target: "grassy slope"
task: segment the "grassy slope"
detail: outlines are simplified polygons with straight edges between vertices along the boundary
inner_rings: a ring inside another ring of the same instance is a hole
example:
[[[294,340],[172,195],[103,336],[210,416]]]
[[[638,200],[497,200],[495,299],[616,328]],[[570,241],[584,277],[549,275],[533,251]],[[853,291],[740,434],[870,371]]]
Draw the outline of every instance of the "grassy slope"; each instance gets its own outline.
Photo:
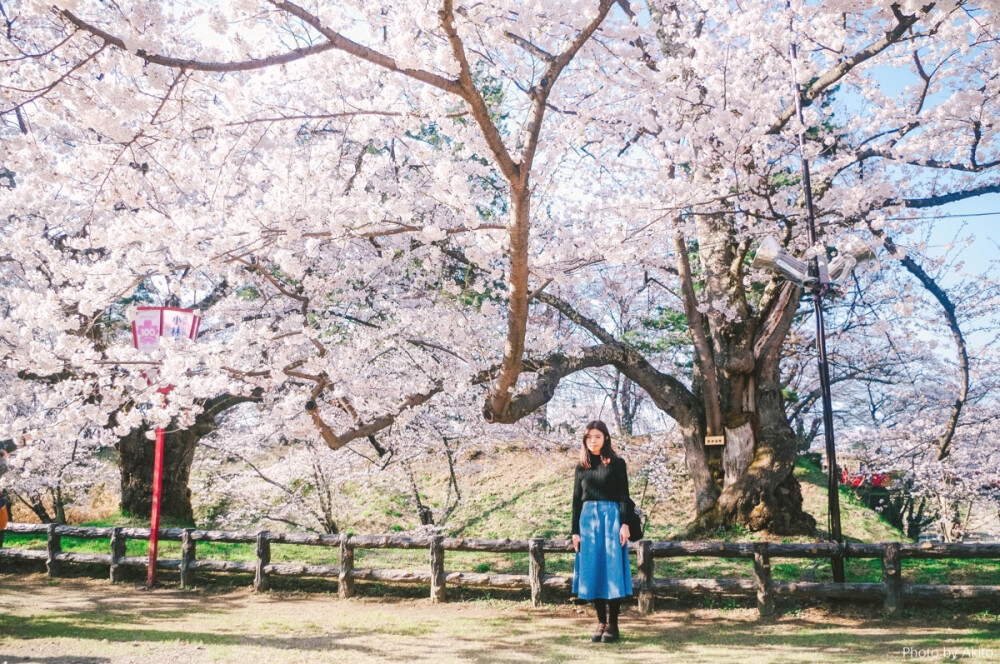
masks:
[[[565,538],[569,532],[573,452],[544,453],[516,447],[499,450],[496,455],[462,459],[457,469],[463,500],[442,527],[446,535],[475,538]],[[417,525],[407,501],[411,500],[405,486],[393,491],[368,492],[354,522],[348,514],[341,520],[345,531],[363,533],[409,530]],[[632,495],[651,515],[646,537],[653,539],[673,538],[687,521],[692,502],[690,487],[678,487],[671,496],[659,496],[644,487],[641,476],[632,478]],[[904,561],[904,575],[908,583],[994,583],[1000,574],[1000,561]],[[873,542],[904,539],[901,533],[858,502],[849,492],[841,491],[842,532],[849,541]],[[750,577],[753,569],[749,562],[707,558],[678,558],[657,561],[657,577]],[[448,568],[458,570],[527,573],[526,554],[448,553]],[[826,530],[826,477],[820,470],[802,463],[795,471],[801,483],[806,510],[815,516],[821,530]],[[447,477],[440,472],[440,460],[413,465],[423,501],[440,515],[447,495]],[[426,565],[426,551],[357,551],[356,565],[370,567],[412,568]],[[785,559],[773,561],[772,572],[777,580],[830,580],[829,563]],[[272,548],[272,560],[337,564],[337,550],[275,544]],[[254,556],[253,546],[199,543],[198,557],[249,560]],[[881,581],[880,562],[875,560],[848,560],[847,571],[850,581]],[[108,552],[108,542],[65,540],[64,551]],[[572,555],[548,555],[547,572],[567,573],[572,571]],[[7,546],[45,547],[43,539],[8,535]],[[737,531],[718,533],[718,540],[758,540],[762,535]],[[179,558],[179,543],[161,542],[161,558]],[[146,542],[130,541],[127,554],[138,556],[146,554]],[[89,525],[123,525],[120,514]],[[807,536],[781,539],[785,541],[812,541]]]

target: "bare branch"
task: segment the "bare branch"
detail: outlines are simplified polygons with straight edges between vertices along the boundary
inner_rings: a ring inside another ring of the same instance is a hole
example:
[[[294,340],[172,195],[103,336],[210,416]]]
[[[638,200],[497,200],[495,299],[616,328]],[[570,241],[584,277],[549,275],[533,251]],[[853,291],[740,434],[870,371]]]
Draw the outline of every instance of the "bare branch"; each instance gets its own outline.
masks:
[[[330,47],[347,53],[385,69],[431,85],[450,93],[462,96],[462,91],[458,82],[427,71],[400,67],[394,59],[375,50],[357,43],[326,27],[316,15],[291,2],[271,0],[272,5],[295,16],[324,36],[328,41]]]
[[[411,395],[406,398],[398,405],[394,414],[383,415],[370,422],[357,424],[354,428],[337,435],[326,423],[319,412],[318,406],[307,410],[325,443],[333,450],[337,450],[356,439],[371,436],[391,426],[404,411],[421,405],[443,390],[443,382],[437,381],[428,391]]]
[[[537,367],[537,379],[532,387],[513,396],[508,406],[503,412],[491,413],[492,417],[487,416],[488,421],[496,423],[513,423],[532,413],[551,400],[561,379],[569,375],[585,369],[613,364],[616,358],[621,356],[622,348],[616,344],[604,344],[585,349],[581,352],[568,356],[558,353],[553,354]]]
[[[551,54],[532,43],[528,40],[507,30],[504,35],[513,42],[532,55],[539,59],[550,63],[555,58]]]
[[[178,58],[161,54],[150,53],[141,48],[133,54],[146,62],[171,68],[194,71],[225,72],[248,71],[289,63],[300,59],[336,48],[333,43],[324,42],[315,45],[261,58],[242,61],[222,62],[201,61],[193,59]],[[130,52],[124,40],[88,23],[69,10],[63,9],[58,12],[76,27],[126,52]]]
[[[677,255],[684,306],[704,383],[704,392],[703,401],[707,417],[707,423],[710,435],[720,435],[723,430],[722,426],[721,401],[714,356],[706,335],[704,320],[698,308],[697,298],[694,289],[686,242],[680,235],[675,235],[675,248]]]
[[[605,344],[618,344],[617,340],[595,321],[582,315],[578,312],[568,303],[552,294],[542,293],[536,297],[539,301],[549,305],[561,313],[578,326],[586,330],[599,341]]]
[[[987,184],[955,192],[922,198],[903,199],[902,201],[895,199],[886,202],[887,206],[901,203],[908,208],[925,208],[936,207],[950,203],[992,193],[1000,193],[1000,184]]]
[[[362,110],[360,111],[353,111],[336,113],[314,114],[304,114],[282,115],[267,117],[255,118],[227,123],[223,126],[242,126],[251,124],[287,121],[320,120],[338,119],[347,117],[366,116],[400,117],[405,114],[398,112],[369,110],[367,111]]]

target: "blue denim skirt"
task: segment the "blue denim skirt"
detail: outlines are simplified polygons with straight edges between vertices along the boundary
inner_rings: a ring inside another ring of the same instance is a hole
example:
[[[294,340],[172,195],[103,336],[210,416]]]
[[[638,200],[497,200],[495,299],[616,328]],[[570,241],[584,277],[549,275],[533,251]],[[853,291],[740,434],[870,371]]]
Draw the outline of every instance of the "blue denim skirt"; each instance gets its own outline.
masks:
[[[586,600],[599,599],[614,599],[632,595],[632,581],[627,547],[620,545],[619,532],[621,527],[618,503],[610,501],[585,501],[582,506],[580,521],[580,549],[575,558],[573,585],[573,593],[580,599]]]

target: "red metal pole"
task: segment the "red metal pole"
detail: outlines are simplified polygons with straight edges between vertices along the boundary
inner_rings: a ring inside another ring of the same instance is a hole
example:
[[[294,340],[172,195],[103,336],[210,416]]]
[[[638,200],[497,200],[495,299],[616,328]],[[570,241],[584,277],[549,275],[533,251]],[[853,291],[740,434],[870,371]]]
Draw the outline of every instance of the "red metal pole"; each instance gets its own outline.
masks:
[[[152,507],[149,546],[149,563],[147,581],[147,587],[151,589],[155,582],[158,545],[158,534],[160,518],[160,507],[163,465],[164,441],[164,432],[163,428],[157,428],[156,433],[154,458]]]

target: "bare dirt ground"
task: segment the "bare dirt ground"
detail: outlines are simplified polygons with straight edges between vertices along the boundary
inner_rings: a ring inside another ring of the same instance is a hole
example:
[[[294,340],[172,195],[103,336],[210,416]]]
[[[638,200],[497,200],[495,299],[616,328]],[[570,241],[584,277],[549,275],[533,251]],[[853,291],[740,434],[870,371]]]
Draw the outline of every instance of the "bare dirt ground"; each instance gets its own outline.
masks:
[[[244,589],[195,589],[159,588],[151,592],[133,584],[113,585],[91,577],[50,580],[42,574],[0,574],[0,664],[54,664],[250,662],[341,662],[348,658],[372,662],[885,662],[1000,662],[1000,619],[995,608],[956,612],[946,607],[918,607],[896,620],[881,619],[878,605],[786,607],[784,613],[768,625],[757,622],[755,609],[683,608],[662,599],[654,615],[640,618],[630,606],[622,618],[623,640],[617,644],[592,644],[588,638],[594,622],[589,608],[566,603],[535,609],[528,602],[490,599],[432,604],[426,599],[362,597],[344,601],[331,594],[292,592],[253,593]]]

